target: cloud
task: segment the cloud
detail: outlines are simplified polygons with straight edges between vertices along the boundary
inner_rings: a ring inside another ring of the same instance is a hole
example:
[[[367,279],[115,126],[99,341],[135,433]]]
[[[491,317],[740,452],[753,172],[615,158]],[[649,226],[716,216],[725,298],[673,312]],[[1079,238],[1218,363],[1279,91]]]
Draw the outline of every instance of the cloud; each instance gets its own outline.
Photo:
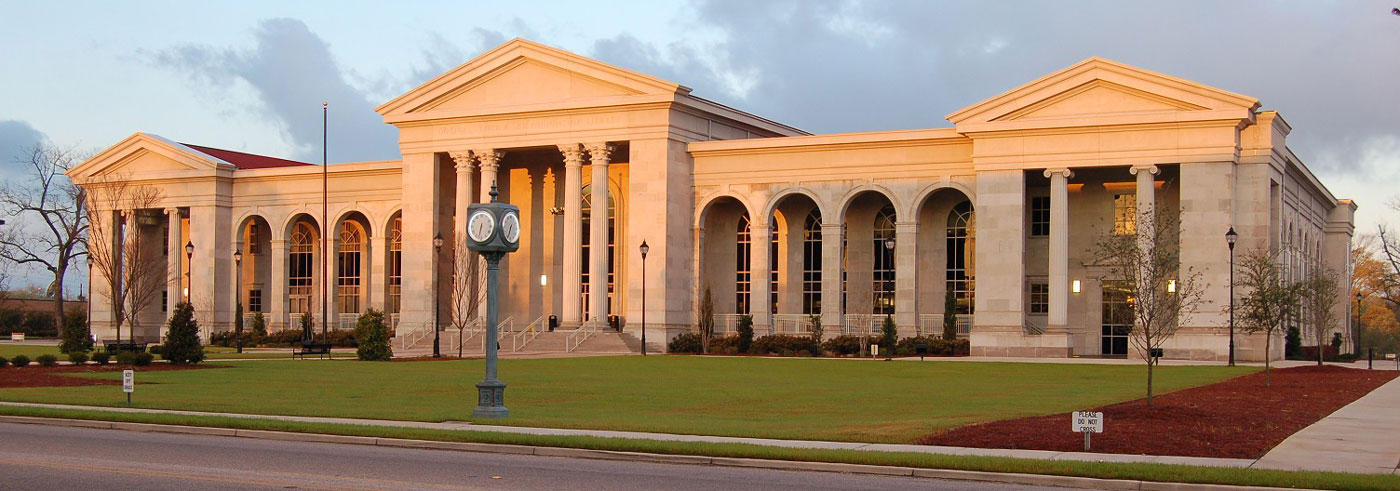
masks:
[[[16,161],[26,161],[29,150],[36,144],[46,141],[47,138],[45,134],[37,130],[24,121],[12,120],[0,120],[0,164],[0,171],[7,174],[20,168]]]
[[[253,32],[255,47],[244,50],[196,45],[182,45],[155,53],[153,61],[160,66],[187,73],[195,83],[226,91],[235,83],[245,83],[254,89],[261,104],[257,111],[278,127],[298,150],[294,158],[315,162],[320,159],[322,138],[322,118],[320,102],[328,102],[330,111],[327,133],[329,160],[333,162],[391,159],[399,158],[396,129],[384,123],[365,94],[350,85],[345,74],[334,60],[328,45],[302,22],[294,19],[271,19],[260,22]]]

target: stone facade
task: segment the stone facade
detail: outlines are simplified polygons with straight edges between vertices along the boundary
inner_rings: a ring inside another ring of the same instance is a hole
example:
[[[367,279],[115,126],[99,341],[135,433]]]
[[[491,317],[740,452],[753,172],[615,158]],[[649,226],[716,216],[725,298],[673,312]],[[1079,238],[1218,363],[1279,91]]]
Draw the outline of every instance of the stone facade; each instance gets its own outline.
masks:
[[[159,190],[159,200],[135,211],[116,205],[94,207],[93,219],[119,223],[115,235],[152,234],[168,279],[165,296],[190,298],[214,332],[232,327],[236,301],[265,313],[274,330],[293,326],[298,314],[328,312],[332,329],[369,307],[389,310],[400,333],[432,327],[435,303],[449,316],[453,279],[471,271],[454,265],[455,242],[465,232],[464,209],[496,187],[501,199],[521,207],[521,249],[502,264],[502,316],[519,328],[557,315],[564,330],[617,317],[624,330],[637,333],[644,308],[652,340],[691,330],[702,291],[711,290],[721,330],[732,327],[739,314],[751,314],[759,332],[802,332],[816,314],[828,334],[872,332],[890,314],[904,336],[940,332],[949,297],[976,356],[1121,356],[1108,322],[1113,284],[1091,257],[1095,238],[1120,226],[1125,210],[1179,210],[1184,232],[1180,242],[1183,265],[1202,271],[1210,287],[1188,324],[1166,350],[1168,358],[1223,359],[1229,253],[1222,235],[1233,225],[1243,250],[1267,246],[1282,251],[1297,275],[1316,260],[1346,272],[1355,205],[1332,196],[1285,145],[1290,126],[1255,99],[1094,57],[950,115],[951,128],[818,136],[693,96],[686,87],[517,38],[377,108],[386,123],[399,127],[402,160],[316,166],[195,146],[138,133],[69,172],[78,183],[95,188],[120,180]],[[115,309],[98,293],[93,308],[97,335],[110,338]],[[157,339],[164,306],[154,305],[136,337]],[[1239,336],[1241,359],[1262,359],[1262,338]],[[651,246],[644,279],[638,247],[644,240]],[[95,273],[94,293],[112,285]]]

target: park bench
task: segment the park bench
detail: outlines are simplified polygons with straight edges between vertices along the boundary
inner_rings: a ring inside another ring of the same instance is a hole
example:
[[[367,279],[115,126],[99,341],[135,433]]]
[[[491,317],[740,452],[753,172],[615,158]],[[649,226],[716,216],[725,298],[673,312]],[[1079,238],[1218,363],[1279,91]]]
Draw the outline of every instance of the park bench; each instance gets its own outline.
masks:
[[[123,343],[108,342],[104,344],[105,348],[108,353],[115,353],[119,351],[129,351],[142,352],[147,351],[148,343],[123,342]]]
[[[292,354],[293,360],[299,356],[304,359],[307,355],[318,355],[322,360],[330,355],[331,345],[327,344],[304,343],[299,347],[294,349]]]

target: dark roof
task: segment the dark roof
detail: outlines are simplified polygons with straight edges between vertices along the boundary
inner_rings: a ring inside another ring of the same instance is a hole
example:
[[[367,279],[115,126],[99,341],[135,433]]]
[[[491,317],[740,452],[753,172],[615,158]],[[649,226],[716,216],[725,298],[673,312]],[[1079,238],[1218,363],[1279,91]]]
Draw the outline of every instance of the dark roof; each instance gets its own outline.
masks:
[[[186,143],[182,143],[182,145],[230,163],[239,169],[253,169],[300,166],[312,164],[234,151],[201,146]]]

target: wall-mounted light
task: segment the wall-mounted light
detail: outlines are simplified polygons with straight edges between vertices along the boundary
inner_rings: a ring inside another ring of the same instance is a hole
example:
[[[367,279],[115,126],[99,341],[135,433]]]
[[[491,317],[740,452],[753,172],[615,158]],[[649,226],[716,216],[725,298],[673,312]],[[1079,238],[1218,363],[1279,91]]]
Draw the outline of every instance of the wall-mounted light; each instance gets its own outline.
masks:
[[[1170,279],[1167,286],[1167,292],[1170,293],[1175,293],[1176,291],[1176,280],[1174,279]]]
[[[1072,280],[1072,292],[1077,294],[1081,292],[1081,284],[1080,280]]]
[[[555,206],[557,207],[552,207],[549,209],[549,213],[556,216],[561,215],[564,213],[564,209],[561,207],[559,207]]]
[[[547,275],[543,274],[541,275],[540,276],[540,285],[543,286],[547,286]]]

